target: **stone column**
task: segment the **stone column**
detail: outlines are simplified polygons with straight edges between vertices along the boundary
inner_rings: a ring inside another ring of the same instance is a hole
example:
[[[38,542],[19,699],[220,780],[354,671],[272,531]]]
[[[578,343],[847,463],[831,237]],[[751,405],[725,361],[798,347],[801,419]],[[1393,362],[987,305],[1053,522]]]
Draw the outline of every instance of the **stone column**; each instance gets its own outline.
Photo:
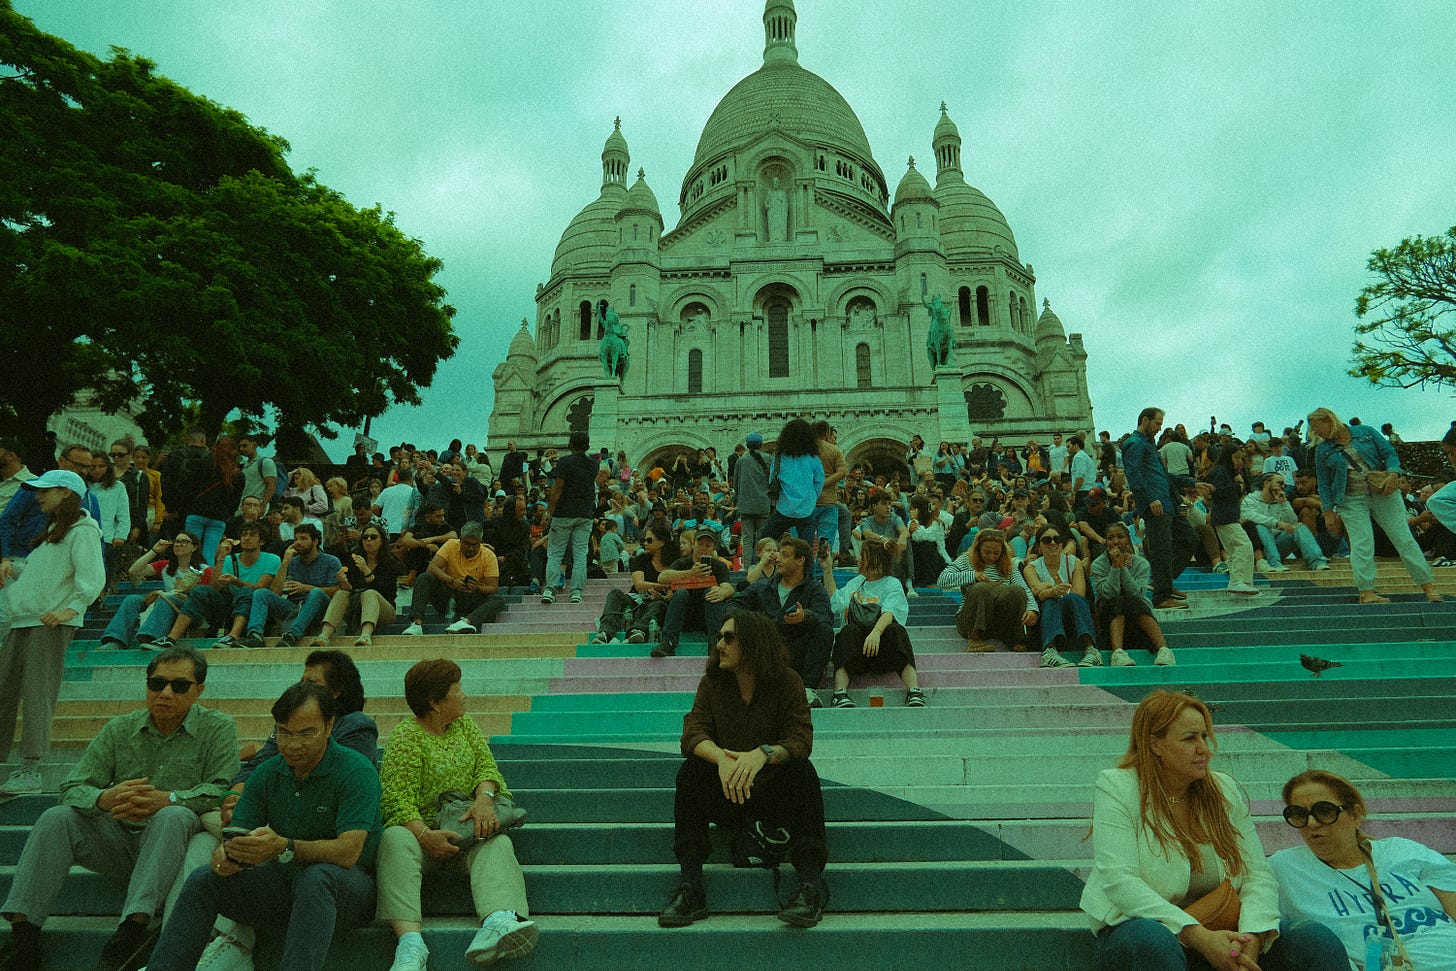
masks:
[[[964,443],[970,440],[966,400],[961,389],[961,374],[954,365],[943,365],[934,369],[934,376],[939,422],[938,440]]]
[[[593,453],[603,447],[611,448],[615,452],[619,447],[619,399],[621,391],[619,383],[615,380],[600,379],[595,388],[593,403],[589,426],[589,434]]]

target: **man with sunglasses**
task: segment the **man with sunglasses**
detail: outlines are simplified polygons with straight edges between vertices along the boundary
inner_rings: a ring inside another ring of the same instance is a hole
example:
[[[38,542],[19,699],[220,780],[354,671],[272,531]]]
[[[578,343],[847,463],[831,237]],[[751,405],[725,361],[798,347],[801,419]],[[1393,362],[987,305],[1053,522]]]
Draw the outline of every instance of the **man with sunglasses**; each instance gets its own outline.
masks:
[[[0,954],[0,970],[42,968],[40,931],[72,865],[129,878],[120,925],[103,949],[96,968],[114,971],[142,963],[134,958],[154,940],[156,931],[149,928],[179,872],[189,839],[200,830],[199,814],[216,806],[238,768],[238,744],[235,724],[229,715],[197,705],[206,681],[207,661],[190,647],[171,647],[152,656],[146,672],[146,707],[108,720],[60,788],[60,804],[43,813],[26,839],[2,913],[11,923],[11,938]]]

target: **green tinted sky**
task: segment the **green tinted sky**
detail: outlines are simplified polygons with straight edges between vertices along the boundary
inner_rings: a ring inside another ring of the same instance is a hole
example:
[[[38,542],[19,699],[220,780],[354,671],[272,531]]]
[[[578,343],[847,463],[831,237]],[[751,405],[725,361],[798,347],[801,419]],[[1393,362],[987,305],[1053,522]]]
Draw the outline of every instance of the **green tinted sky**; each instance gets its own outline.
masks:
[[[1141,405],[1156,401],[1192,427],[1216,413],[1242,431],[1255,417],[1282,427],[1320,403],[1370,422],[1392,421],[1406,438],[1439,436],[1456,413],[1451,397],[1433,392],[1374,390],[1346,376],[1355,296],[1366,281],[1369,250],[1456,225],[1456,4],[1448,2],[1144,3],[797,0],[800,63],[830,81],[856,110],[893,191],[912,153],[932,178],[931,132],[944,99],[962,134],[965,177],[999,204],[1038,278],[1037,299],[1049,298],[1067,330],[1085,334],[1098,428],[1128,429]],[[16,0],[15,7],[44,29],[98,54],[116,44],[154,59],[163,73],[290,140],[294,169],[310,168],[360,206],[379,202],[441,259],[462,344],[418,409],[396,410],[373,424],[377,438],[441,447],[453,436],[483,441],[494,369],[524,315],[534,323],[534,294],[565,224],[599,191],[601,144],[620,114],[635,169],[644,167],[669,229],[678,222],[677,195],[704,122],[723,93],[762,62],[761,0],[724,3],[447,0],[209,3],[186,0]]]

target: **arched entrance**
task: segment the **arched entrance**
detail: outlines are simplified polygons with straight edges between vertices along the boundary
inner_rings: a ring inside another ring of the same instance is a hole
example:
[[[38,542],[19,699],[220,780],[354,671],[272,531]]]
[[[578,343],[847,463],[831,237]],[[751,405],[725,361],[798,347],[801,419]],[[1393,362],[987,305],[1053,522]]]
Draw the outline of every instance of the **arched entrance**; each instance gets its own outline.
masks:
[[[892,476],[896,473],[905,473],[910,470],[905,461],[905,456],[908,450],[908,442],[885,438],[871,438],[853,447],[845,458],[849,467],[859,466],[864,470],[866,479],[872,481],[876,475]]]

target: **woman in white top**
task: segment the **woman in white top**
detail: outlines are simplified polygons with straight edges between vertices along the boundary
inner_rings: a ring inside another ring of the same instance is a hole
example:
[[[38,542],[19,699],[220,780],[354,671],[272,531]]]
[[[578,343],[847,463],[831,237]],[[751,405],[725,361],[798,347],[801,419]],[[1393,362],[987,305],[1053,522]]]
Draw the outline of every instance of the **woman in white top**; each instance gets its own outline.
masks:
[[[1095,645],[1095,630],[1087,597],[1088,589],[1084,562],[1063,550],[1064,538],[1057,527],[1047,524],[1036,532],[1036,549],[1041,555],[1029,560],[1023,568],[1023,575],[1040,605],[1043,650],[1041,666],[1045,668],[1067,667],[1071,664],[1060,655],[1069,627],[1083,648],[1082,666],[1101,666],[1102,659]]]
[[[1345,967],[1343,950],[1333,932],[1318,923],[1280,923],[1278,903],[1279,892],[1253,824],[1246,796],[1235,780],[1209,768],[1217,747],[1207,706],[1189,695],[1156,690],[1142,701],[1133,716],[1129,748],[1115,769],[1103,770],[1096,779],[1092,833],[1094,862],[1079,904],[1092,920],[1094,967],[1101,971],[1140,971],[1213,967],[1219,971],[1332,971]],[[1189,910],[1201,912],[1200,904],[1232,889],[1241,901],[1236,921],[1218,921],[1208,914],[1206,927]]]
[[[833,576],[832,553],[826,543],[820,547],[820,567],[832,610],[846,621],[836,636],[833,654],[835,688],[831,704],[837,708],[853,708],[847,689],[853,674],[897,671],[906,686],[906,707],[925,707],[925,697],[919,687],[913,652],[906,627],[909,607],[904,588],[891,572],[899,550],[896,542],[868,533],[864,539],[858,561],[859,572],[840,590]]]
[[[1279,884],[1280,912],[1286,920],[1315,920],[1330,928],[1341,940],[1352,966],[1370,971],[1399,966],[1394,960],[1404,955],[1413,971],[1456,971],[1456,865],[1440,853],[1414,841],[1400,838],[1372,839],[1361,830],[1368,813],[1361,794],[1347,779],[1330,772],[1312,769],[1290,779],[1283,788],[1285,822],[1296,828],[1306,845],[1276,852],[1269,861]],[[1372,891],[1377,885],[1382,890],[1378,897]]]
[[[117,479],[111,458],[106,451],[92,451],[88,490],[97,499],[103,543],[106,553],[108,584],[114,586],[121,568],[118,555],[130,532],[131,524],[129,496],[123,483]]]

